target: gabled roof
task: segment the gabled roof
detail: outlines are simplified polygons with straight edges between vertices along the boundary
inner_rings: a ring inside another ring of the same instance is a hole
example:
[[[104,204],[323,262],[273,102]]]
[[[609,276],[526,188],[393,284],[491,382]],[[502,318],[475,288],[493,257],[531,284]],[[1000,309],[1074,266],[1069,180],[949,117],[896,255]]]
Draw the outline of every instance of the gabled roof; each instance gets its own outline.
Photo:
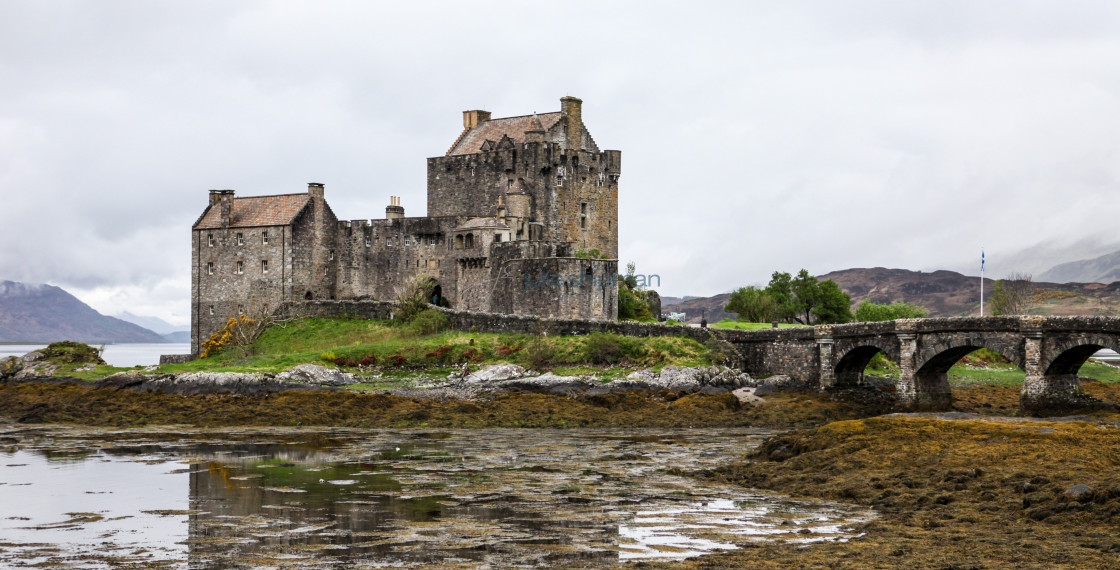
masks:
[[[244,197],[234,197],[230,227],[248,227],[286,225],[291,223],[310,200],[309,193],[280,195]],[[195,225],[193,229],[222,229],[220,204],[216,203],[209,206]]]
[[[482,151],[483,143],[489,140],[496,144],[507,136],[515,143],[522,143],[526,141],[525,131],[542,130],[547,130],[554,126],[561,118],[561,112],[547,113],[487,120],[472,129],[465,131],[447,154],[448,156],[478,153]]]

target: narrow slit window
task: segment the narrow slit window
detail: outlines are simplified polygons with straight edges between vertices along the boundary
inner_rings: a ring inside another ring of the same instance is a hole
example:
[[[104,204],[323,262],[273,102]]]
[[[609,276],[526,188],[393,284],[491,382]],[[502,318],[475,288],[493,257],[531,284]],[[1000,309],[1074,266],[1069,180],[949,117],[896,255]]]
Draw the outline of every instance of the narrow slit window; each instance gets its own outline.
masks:
[[[214,305],[209,305],[208,308],[209,315],[213,315],[215,314]]]
[[[269,271],[269,265],[268,260],[262,260],[261,263],[261,270],[263,274],[267,274]]]
[[[207,265],[207,272],[210,276],[214,274],[214,262],[208,262]]]
[[[236,264],[236,271],[235,269],[236,274],[243,274],[244,270],[244,262],[242,261],[237,261]]]
[[[269,241],[269,235],[267,231],[262,231],[262,243],[267,246],[270,242]]]
[[[208,242],[208,247],[213,247],[215,242],[213,234],[208,234],[207,238]]]
[[[244,237],[243,233],[240,233],[240,232],[236,234],[236,245],[241,246],[245,245],[244,244]]]

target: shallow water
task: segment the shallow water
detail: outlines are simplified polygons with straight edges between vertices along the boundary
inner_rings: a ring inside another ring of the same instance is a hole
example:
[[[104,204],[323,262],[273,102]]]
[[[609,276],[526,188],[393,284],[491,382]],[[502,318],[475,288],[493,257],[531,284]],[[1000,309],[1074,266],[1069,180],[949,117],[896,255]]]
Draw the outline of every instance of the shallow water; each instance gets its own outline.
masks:
[[[597,567],[644,559],[678,559],[728,549],[750,540],[843,540],[852,535],[845,527],[873,516],[867,511],[844,505],[796,501],[667,473],[666,468],[699,469],[718,466],[757,445],[765,431],[737,429],[681,430],[656,429],[492,430],[180,429],[117,430],[61,427],[0,426],[0,566],[37,563],[64,568],[100,568],[123,564],[170,564],[160,567],[384,567],[442,565],[446,567]]]

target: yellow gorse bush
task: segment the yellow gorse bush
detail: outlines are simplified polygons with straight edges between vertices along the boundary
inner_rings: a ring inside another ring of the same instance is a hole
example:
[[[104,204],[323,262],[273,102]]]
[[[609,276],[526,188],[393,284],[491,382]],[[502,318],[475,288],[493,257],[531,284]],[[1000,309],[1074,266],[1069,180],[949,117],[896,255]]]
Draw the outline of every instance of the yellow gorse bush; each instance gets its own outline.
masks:
[[[203,342],[200,358],[206,358],[219,352],[231,346],[240,346],[242,340],[248,338],[247,332],[253,328],[257,321],[242,314],[237,317],[230,318],[224,327],[211,335],[209,339]]]

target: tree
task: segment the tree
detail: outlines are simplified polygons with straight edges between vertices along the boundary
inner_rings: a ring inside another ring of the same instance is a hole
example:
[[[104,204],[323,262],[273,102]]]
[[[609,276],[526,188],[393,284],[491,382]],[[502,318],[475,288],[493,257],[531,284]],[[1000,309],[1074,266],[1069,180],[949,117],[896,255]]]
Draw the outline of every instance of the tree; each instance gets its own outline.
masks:
[[[829,279],[818,283],[816,303],[812,311],[817,323],[821,324],[832,323],[845,323],[852,321],[851,304],[851,299],[849,295],[839,288],[838,284]]]
[[[1005,279],[997,281],[994,285],[992,295],[989,302],[989,306],[993,315],[1019,315],[1024,313],[1030,304],[1030,295],[1033,288],[1032,278],[1031,274],[1012,273]]]
[[[929,313],[924,307],[898,302],[890,304],[876,304],[864,299],[856,309],[854,319],[859,322],[868,322],[885,321],[906,318],[925,318]]]
[[[784,320],[808,324],[840,323],[851,321],[850,296],[843,292],[833,280],[820,282],[803,268],[794,278],[788,273],[774,272],[770,283],[765,291],[774,298],[779,308],[778,316]]]
[[[769,322],[779,317],[779,305],[772,295],[763,290],[753,286],[739,288],[731,294],[728,304],[724,307],[725,311],[737,314],[740,321],[760,323]]]
[[[639,287],[636,275],[636,262],[630,261],[627,265],[627,274],[619,279],[618,302],[618,320],[627,320],[649,321],[655,318],[649,305],[649,293]]]

